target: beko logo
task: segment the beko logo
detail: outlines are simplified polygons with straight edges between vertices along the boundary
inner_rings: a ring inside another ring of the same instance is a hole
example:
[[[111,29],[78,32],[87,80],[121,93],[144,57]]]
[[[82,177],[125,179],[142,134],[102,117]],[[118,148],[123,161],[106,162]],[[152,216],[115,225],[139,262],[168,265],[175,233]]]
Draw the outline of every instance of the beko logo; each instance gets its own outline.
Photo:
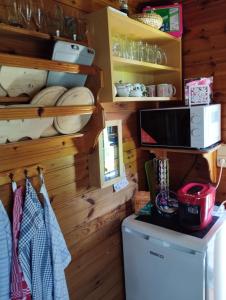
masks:
[[[160,254],[150,250],[149,252],[150,254],[160,258],[160,259],[164,259],[164,255]]]

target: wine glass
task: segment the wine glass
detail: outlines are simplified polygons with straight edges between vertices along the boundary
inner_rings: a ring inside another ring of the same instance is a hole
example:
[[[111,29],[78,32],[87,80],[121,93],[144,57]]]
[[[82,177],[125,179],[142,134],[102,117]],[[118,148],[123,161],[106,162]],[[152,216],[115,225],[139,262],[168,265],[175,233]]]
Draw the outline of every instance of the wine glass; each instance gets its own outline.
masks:
[[[63,34],[64,30],[64,14],[63,10],[61,6],[57,4],[55,8],[54,20],[55,28],[55,33],[57,37],[58,37]]]
[[[44,31],[44,25],[45,21],[44,8],[42,0],[38,0],[40,1],[33,3],[33,17],[35,25],[36,25],[37,31]]]
[[[32,4],[31,0],[21,0],[19,3],[19,10],[21,15],[26,28],[30,28],[31,24],[32,12],[33,14],[32,8]]]
[[[21,27],[22,25],[22,21],[20,11],[20,2],[19,4],[18,0],[10,0],[9,3],[10,4],[6,7],[8,8],[7,15],[8,13],[7,20],[8,24],[12,25],[13,26],[17,26]]]

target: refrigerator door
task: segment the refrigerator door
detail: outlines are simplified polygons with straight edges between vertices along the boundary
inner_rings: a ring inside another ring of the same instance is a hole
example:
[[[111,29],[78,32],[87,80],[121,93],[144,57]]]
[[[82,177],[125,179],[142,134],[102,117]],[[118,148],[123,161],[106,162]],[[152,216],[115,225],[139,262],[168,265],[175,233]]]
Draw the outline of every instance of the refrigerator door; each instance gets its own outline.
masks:
[[[123,239],[124,264],[126,291],[126,300],[167,300],[171,299],[176,300],[205,300],[205,254],[186,248],[155,239],[150,236],[137,231],[132,230],[126,227],[122,227]]]

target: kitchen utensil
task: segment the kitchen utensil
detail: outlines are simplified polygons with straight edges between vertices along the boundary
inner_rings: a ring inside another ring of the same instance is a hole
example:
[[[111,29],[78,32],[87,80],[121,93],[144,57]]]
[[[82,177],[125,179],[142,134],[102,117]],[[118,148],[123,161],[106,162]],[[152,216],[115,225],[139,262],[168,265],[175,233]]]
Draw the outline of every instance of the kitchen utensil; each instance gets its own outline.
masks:
[[[15,67],[2,66],[0,72],[0,84],[3,88],[7,92],[9,96],[14,97],[24,94],[32,95],[36,94],[39,90],[45,86],[46,82],[47,75],[47,71],[41,70],[32,69]]]
[[[184,185],[177,193],[177,195],[179,202],[179,218],[181,226],[182,226],[190,230],[200,230],[205,228],[212,220],[212,212],[214,207],[215,201],[216,188],[210,184],[197,183],[193,182]]]
[[[84,87],[76,87],[71,89],[67,92],[58,100],[56,105],[58,106],[83,105],[93,105],[94,103],[94,97],[92,93],[88,88]],[[54,118],[54,125],[58,132],[62,133],[63,134],[70,134],[75,133],[81,130],[88,122],[91,116],[91,114],[87,114],[87,115],[63,117],[59,116],[59,117]]]
[[[91,65],[93,61],[95,52],[94,50],[87,47],[79,44],[66,42],[62,41],[56,41],[53,52],[52,60],[62,61],[84,65]],[[78,74],[74,74],[61,72],[56,72],[50,71],[48,75],[47,86],[53,86],[62,85],[68,88],[72,88],[78,86],[84,86],[86,81],[87,75]]]

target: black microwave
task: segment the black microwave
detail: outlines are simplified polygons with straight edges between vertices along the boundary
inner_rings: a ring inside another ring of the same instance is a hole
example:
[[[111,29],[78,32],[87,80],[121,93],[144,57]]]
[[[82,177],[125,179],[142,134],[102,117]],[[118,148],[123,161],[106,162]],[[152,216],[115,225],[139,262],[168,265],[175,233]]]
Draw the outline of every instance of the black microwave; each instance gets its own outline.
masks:
[[[190,148],[200,149],[209,147],[219,142],[221,138],[221,108],[220,104],[213,104],[211,105],[204,105],[185,107],[187,106],[156,109],[143,109],[139,111],[140,135],[141,146],[162,147],[167,147]]]

